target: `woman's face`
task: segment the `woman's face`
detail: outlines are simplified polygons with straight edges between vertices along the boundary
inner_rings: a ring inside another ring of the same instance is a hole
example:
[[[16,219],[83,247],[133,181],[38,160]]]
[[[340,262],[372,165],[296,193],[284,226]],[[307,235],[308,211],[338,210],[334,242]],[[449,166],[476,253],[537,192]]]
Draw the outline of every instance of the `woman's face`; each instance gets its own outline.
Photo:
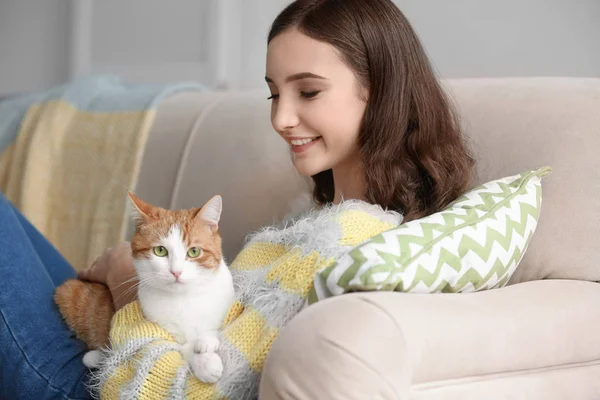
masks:
[[[295,167],[303,176],[311,176],[329,169],[341,169],[352,168],[360,161],[357,144],[359,130],[366,104],[362,98],[357,80],[352,70],[343,62],[339,53],[332,45],[311,38],[294,29],[289,29],[276,36],[270,43],[267,50],[266,80],[272,95],[271,119],[273,127],[291,147]]]

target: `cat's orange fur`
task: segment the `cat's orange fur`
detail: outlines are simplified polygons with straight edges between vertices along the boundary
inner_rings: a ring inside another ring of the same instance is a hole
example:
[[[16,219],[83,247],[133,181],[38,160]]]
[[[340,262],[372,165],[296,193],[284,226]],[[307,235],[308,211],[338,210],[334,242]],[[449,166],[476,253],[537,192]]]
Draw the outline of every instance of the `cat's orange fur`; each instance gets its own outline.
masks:
[[[209,232],[205,226],[192,223],[193,218],[201,209],[196,208],[173,211],[153,206],[143,201],[130,193],[130,198],[140,214],[134,235],[131,240],[132,253],[134,259],[144,258],[151,250],[154,242],[160,237],[165,235],[172,224],[178,224],[181,228],[184,242],[189,246],[200,246],[204,251],[203,256],[198,258],[197,262],[202,263],[203,267],[218,268],[222,255],[221,238],[217,230]],[[74,279],[66,281],[56,289],[54,299],[63,317],[68,325],[87,346],[91,350],[99,349],[109,344],[109,333],[111,320],[115,312],[112,297],[107,286]],[[149,217],[153,223],[141,223],[145,217]]]
[[[101,284],[86,282],[74,279],[71,279],[66,281],[56,289],[54,298],[61,314],[69,326],[76,334],[77,338],[83,341],[87,345],[90,350],[99,349],[108,345],[108,341],[111,319],[115,312],[112,297],[107,286]]]

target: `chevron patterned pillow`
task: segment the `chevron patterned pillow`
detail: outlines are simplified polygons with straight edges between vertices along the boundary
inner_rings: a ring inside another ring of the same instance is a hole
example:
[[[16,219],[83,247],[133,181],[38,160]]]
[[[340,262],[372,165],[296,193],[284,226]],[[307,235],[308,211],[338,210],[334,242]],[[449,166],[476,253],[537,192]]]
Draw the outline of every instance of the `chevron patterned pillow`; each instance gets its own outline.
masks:
[[[469,191],[442,211],[418,220],[414,220],[382,233],[357,246],[343,256],[334,264],[318,273],[309,300],[309,304],[330,296],[357,291],[395,291],[415,293],[456,292],[472,292],[505,286],[521,260],[537,226],[542,200],[541,179],[551,173],[551,167],[544,168],[489,182]]]

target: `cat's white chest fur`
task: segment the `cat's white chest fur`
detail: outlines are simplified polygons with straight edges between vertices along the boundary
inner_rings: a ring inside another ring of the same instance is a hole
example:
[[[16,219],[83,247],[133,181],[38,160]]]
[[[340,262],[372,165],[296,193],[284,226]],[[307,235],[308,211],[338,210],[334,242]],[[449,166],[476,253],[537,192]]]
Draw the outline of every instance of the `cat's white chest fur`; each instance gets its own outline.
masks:
[[[218,331],[234,299],[234,293],[230,271],[223,262],[218,270],[214,280],[207,286],[191,287],[184,292],[178,293],[172,293],[151,288],[140,288],[138,295],[145,315],[150,320],[156,323],[171,333],[180,344],[193,341],[204,334]]]

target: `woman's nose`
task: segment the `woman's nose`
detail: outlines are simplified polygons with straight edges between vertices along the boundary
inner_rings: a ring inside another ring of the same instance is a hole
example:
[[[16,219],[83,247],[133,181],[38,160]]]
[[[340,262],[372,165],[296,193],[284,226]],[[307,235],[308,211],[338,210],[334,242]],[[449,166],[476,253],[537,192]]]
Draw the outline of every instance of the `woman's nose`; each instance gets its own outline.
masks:
[[[273,126],[276,131],[281,133],[286,131],[295,127],[299,124],[299,118],[295,108],[292,101],[285,101],[280,98],[275,106],[273,113],[272,120]]]

